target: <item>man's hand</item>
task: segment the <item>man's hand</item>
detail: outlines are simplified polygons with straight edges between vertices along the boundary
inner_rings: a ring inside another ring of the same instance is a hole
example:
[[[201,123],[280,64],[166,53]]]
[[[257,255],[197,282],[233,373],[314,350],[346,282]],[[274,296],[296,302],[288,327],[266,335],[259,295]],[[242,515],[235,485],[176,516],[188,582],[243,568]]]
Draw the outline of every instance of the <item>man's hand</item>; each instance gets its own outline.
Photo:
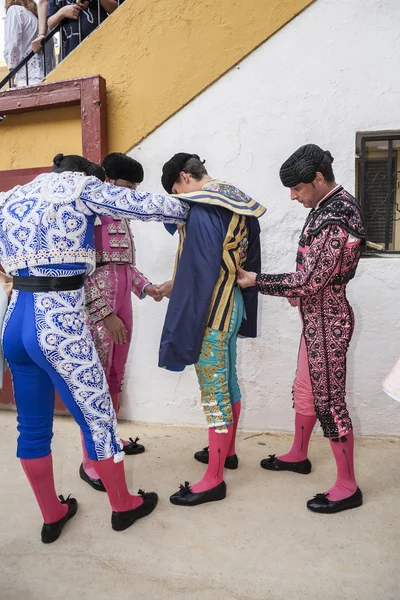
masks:
[[[40,52],[42,49],[42,41],[44,40],[45,36],[46,35],[39,35],[37,38],[32,41],[32,50],[36,53]]]
[[[77,4],[70,4],[65,6],[60,9],[61,12],[62,10],[62,18],[67,19],[78,20],[81,9],[81,5],[76,3]]]
[[[161,301],[163,297],[160,292],[160,286],[152,284],[149,284],[145,286],[144,291],[145,294],[151,297],[156,301],[159,302]]]
[[[127,342],[127,331],[123,322],[115,313],[111,313],[111,314],[104,318],[103,322],[108,334],[111,338],[116,344],[123,344]]]
[[[172,280],[169,280],[158,286],[160,291],[161,299],[165,297],[170,298],[170,297],[172,290],[173,284]]]
[[[293,307],[299,307],[300,305],[300,298],[296,297],[297,298],[288,298],[288,300],[289,304]]]
[[[238,285],[242,288],[246,288],[255,286],[256,284],[256,278],[257,274],[254,272],[248,272],[243,269],[239,268],[238,267],[237,274],[237,281]]]

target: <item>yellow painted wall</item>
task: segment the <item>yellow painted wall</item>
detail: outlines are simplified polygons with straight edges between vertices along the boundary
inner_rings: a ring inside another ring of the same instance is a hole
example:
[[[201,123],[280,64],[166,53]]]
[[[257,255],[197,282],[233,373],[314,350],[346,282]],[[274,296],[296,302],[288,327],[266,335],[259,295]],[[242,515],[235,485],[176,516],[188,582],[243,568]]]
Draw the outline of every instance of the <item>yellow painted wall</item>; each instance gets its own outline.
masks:
[[[61,109],[33,112],[5,118],[0,124],[0,170],[48,166],[52,165],[52,159],[59,151],[68,154],[82,154],[80,111],[80,107],[69,107]]]
[[[126,0],[122,6],[48,77],[48,81],[99,74],[106,78],[108,93],[109,121],[109,151],[127,151],[186,104],[267,39],[310,4],[314,0],[199,0],[192,2],[185,0]],[[75,125],[64,123],[57,126],[58,140],[48,138],[46,145],[38,143],[30,167],[49,163],[49,158],[60,149],[60,141],[66,139],[72,144],[71,135],[75,135]],[[3,131],[0,125],[0,169],[9,168],[10,162],[2,145],[5,140],[7,145],[13,131]],[[32,134],[29,128],[17,127],[21,149]]]
[[[7,66],[5,62],[1,61],[0,62],[0,80],[2,80],[7,75],[9,71]]]

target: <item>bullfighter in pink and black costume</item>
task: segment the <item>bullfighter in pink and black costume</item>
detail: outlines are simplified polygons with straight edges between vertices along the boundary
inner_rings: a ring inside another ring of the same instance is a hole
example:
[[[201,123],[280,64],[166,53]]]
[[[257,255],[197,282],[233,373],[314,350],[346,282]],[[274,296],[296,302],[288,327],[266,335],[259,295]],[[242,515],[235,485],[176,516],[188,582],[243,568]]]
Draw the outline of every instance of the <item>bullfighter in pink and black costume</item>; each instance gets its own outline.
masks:
[[[97,218],[94,229],[96,256],[96,271],[86,279],[85,285],[86,307],[88,315],[88,324],[97,351],[106,376],[114,409],[118,416],[120,396],[133,330],[132,293],[140,299],[150,296],[158,301],[157,288],[136,268],[136,254],[134,240],[128,220],[111,216],[102,216]],[[107,181],[117,186],[136,190],[144,178],[144,171],[142,165],[132,158],[120,153],[110,153],[103,161],[102,165]],[[83,460],[79,470],[80,477],[97,491],[106,491],[93,463],[88,456],[83,438],[82,440]],[[124,453],[129,455],[142,454],[146,450],[136,439],[122,440]]]
[[[339,185],[335,183],[332,167],[333,157],[315,145],[309,144],[298,149],[281,167],[280,175],[283,185],[291,189],[291,198],[312,209],[306,221],[300,238],[296,273],[271,274],[239,272],[238,282],[243,288],[256,284],[261,294],[286,297],[292,306],[298,306],[303,326],[296,376],[293,387],[293,396],[295,412],[295,435],[291,451],[282,456],[271,455],[260,463],[264,469],[276,471],[290,471],[303,474],[311,473],[311,462],[307,459],[309,439],[318,418],[325,436],[329,438],[337,466],[337,479],[335,485],[324,494],[318,494],[306,504],[313,512],[330,513],[361,506],[362,494],[356,483],[354,473],[354,442],[352,422],[346,404],[346,356],[354,328],[354,315],[346,296],[346,285],[354,277],[365,238],[363,219],[357,201]]]

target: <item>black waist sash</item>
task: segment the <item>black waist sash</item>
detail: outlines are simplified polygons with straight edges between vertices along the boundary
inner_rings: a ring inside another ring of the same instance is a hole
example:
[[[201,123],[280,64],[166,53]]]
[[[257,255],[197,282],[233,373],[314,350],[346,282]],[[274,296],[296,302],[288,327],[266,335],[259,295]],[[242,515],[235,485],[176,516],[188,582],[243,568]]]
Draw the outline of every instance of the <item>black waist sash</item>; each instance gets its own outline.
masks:
[[[57,292],[78,290],[84,286],[85,274],[80,274],[78,275],[63,277],[29,276],[17,276],[13,278],[13,289],[26,292],[48,292],[53,291]]]

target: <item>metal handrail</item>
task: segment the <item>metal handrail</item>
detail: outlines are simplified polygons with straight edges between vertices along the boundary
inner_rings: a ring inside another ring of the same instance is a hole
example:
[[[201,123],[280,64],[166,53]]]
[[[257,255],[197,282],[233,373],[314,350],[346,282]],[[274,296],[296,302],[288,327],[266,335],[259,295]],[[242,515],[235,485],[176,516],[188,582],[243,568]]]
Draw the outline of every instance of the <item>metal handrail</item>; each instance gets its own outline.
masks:
[[[29,81],[28,68],[28,62],[35,56],[35,52],[32,50],[25,58],[21,60],[19,64],[13,69],[8,74],[4,79],[0,81],[0,89],[4,87],[8,82],[9,88],[12,88],[12,80],[19,71],[25,66],[26,72],[27,81]],[[44,46],[61,28],[61,23],[48,33],[42,41],[43,51],[44,74],[46,77],[46,56]]]
[[[21,69],[25,67],[27,86],[29,83],[28,62],[35,56],[35,52],[31,51],[4,79],[0,81],[0,90],[8,83],[9,88],[12,89],[12,80]],[[62,26],[63,20],[58,25],[47,34],[42,41],[43,52],[43,56],[44,78],[47,74],[46,63],[46,56],[45,45],[57,32],[61,31],[60,48],[60,56],[62,61],[65,58],[63,54],[63,31]],[[101,5],[100,0],[97,0],[98,6],[97,8],[98,22],[96,29],[101,25]],[[80,13],[78,22],[79,45],[82,40],[81,15]],[[123,1],[124,0],[117,0],[118,8]]]

